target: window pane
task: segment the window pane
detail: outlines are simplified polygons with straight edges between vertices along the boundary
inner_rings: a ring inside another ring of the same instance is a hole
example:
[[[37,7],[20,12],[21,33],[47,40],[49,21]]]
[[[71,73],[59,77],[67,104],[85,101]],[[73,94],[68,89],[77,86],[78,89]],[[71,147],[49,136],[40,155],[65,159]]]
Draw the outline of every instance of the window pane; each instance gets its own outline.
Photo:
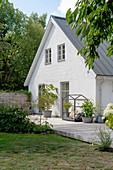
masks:
[[[64,54],[62,58],[65,59],[65,55]]]
[[[45,62],[46,64],[50,64],[51,62],[51,49],[47,49],[45,52]]]
[[[66,59],[65,58],[65,44],[62,44],[58,46],[58,60]]]
[[[66,93],[64,92],[62,92],[62,98],[66,97]]]
[[[51,55],[49,58],[49,63],[51,63]]]
[[[65,50],[63,50],[63,54],[65,55]]]
[[[63,44],[63,50],[65,50],[65,44]]]
[[[61,51],[58,51],[58,55],[61,55]]]
[[[48,63],[48,56],[46,56],[46,63]]]
[[[62,91],[66,90],[66,83],[63,83],[62,86]]]
[[[61,51],[60,52],[59,50],[58,55],[61,56]]]
[[[61,55],[59,55],[58,58],[58,60],[61,60]]]
[[[49,49],[49,63],[51,63],[51,49]]]
[[[48,50],[46,50],[46,55],[48,55]]]
[[[58,50],[61,50],[61,46],[62,45],[58,46]]]
[[[66,90],[69,90],[69,83],[66,83]]]
[[[51,55],[51,49],[49,49],[49,55]]]
[[[65,59],[65,44],[63,44],[62,49],[63,50],[62,53],[62,59]]]

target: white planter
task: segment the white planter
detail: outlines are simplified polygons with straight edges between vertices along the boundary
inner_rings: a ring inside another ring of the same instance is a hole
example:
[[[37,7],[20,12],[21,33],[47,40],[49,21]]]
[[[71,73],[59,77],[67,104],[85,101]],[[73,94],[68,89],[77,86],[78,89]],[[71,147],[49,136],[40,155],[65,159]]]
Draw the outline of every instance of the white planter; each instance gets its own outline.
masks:
[[[93,119],[93,117],[82,117],[83,124],[84,123],[92,123]]]
[[[50,118],[51,116],[52,111],[43,111],[43,116],[47,118]]]

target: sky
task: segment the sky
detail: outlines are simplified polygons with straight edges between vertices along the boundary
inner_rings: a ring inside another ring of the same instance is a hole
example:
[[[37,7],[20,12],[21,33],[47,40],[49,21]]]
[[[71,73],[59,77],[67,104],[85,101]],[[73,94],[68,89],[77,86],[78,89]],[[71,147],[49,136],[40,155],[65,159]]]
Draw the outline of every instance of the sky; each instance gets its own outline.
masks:
[[[77,0],[9,0],[9,2],[12,2],[14,6],[14,8],[18,8],[21,11],[28,16],[33,12],[37,12],[39,16],[40,16],[45,13],[47,13],[47,22],[49,19],[50,15],[54,15],[58,16],[65,17],[66,13],[66,11],[70,8],[74,9],[75,4]]]

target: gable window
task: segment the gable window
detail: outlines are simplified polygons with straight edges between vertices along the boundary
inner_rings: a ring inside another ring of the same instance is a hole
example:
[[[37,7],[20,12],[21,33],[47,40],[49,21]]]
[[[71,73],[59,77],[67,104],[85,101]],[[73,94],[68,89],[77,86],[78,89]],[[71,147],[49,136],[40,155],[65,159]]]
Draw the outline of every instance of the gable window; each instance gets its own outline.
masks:
[[[58,45],[58,49],[57,47],[58,53],[58,61],[64,61],[65,59],[65,44]]]
[[[46,49],[45,52],[45,64],[51,64],[51,47],[50,49]]]

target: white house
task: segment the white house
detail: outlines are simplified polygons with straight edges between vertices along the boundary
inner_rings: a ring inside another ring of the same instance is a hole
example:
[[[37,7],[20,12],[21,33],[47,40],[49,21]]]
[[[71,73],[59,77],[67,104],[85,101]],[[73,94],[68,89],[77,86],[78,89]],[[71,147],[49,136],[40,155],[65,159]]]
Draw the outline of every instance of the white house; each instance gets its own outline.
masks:
[[[106,44],[104,44],[99,47],[100,59],[95,60],[94,66],[94,70],[89,70],[85,66],[85,60],[83,56],[77,55],[78,50],[83,47],[83,42],[80,41],[80,37],[77,38],[75,35],[75,30],[71,31],[70,26],[66,27],[66,19],[61,17],[51,16],[44,35],[31,67],[26,79],[24,85],[27,86],[32,95],[32,100],[36,99],[39,93],[39,88],[44,84],[52,84],[58,88],[58,92],[59,98],[55,104],[53,108],[53,115],[61,117],[62,115],[62,99],[61,101],[62,96],[69,94],[82,94],[88,98],[93,99],[95,104],[101,104],[105,108],[108,103],[113,101],[113,56],[109,58],[106,58]]]

